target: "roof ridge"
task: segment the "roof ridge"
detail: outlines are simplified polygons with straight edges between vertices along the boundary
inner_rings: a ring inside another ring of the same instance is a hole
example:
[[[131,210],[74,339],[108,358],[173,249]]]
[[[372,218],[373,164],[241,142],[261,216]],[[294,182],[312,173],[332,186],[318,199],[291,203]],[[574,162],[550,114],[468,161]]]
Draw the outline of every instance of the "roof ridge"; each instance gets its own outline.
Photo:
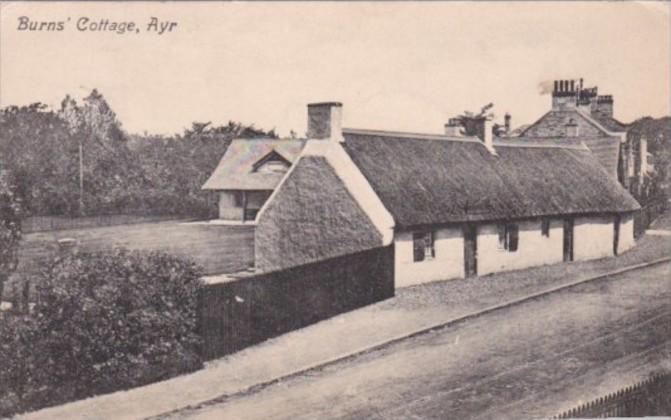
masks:
[[[508,147],[531,148],[549,148],[558,149],[579,150],[588,151],[590,150],[582,141],[579,145],[570,144],[542,144],[526,143],[528,144],[520,143],[507,143],[503,140],[495,140],[493,145],[496,147]]]
[[[400,138],[434,140],[464,142],[482,144],[482,141],[476,137],[459,137],[425,133],[402,132],[398,131],[377,130],[367,129],[343,128],[343,134],[352,134],[378,136],[391,136]]]
[[[282,138],[260,137],[256,137],[248,138],[240,137],[236,137],[231,140],[234,141],[276,141],[274,142],[281,141],[300,141],[304,142],[308,140],[304,138]]]

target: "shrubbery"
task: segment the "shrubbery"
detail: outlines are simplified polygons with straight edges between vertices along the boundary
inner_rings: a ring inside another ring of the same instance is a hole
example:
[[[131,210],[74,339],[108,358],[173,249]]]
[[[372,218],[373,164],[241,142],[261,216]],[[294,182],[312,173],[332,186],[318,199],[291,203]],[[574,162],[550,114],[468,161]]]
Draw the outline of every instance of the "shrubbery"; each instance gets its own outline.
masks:
[[[193,263],[163,253],[145,253],[117,250],[103,253],[82,253],[65,257],[55,262],[38,281],[38,300],[30,315],[5,315],[0,320],[0,416],[145,384],[201,368],[200,338],[197,332],[197,307],[201,273]]]

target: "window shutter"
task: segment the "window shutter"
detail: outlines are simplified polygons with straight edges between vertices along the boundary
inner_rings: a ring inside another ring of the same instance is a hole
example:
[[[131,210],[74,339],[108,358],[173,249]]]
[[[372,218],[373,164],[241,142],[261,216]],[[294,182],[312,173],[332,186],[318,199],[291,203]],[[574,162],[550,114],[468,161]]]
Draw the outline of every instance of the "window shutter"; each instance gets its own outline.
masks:
[[[500,224],[496,227],[498,227],[499,247],[499,249],[507,249],[506,244],[506,226],[502,224]]]
[[[543,219],[542,222],[542,235],[548,237],[550,236],[550,220],[548,219]]]

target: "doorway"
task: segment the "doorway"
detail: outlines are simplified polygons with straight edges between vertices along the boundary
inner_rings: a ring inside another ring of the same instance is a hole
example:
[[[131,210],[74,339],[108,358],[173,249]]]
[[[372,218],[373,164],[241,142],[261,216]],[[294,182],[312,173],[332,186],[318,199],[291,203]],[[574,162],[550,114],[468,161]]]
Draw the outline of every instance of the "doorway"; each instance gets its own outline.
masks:
[[[620,231],[620,223],[621,223],[619,214],[615,216],[614,224],[614,228],[613,247],[613,255],[617,256],[618,254],[619,241]]]
[[[574,219],[565,219],[563,226],[563,261],[573,261],[574,257]]]
[[[477,230],[475,225],[466,225],[463,230],[464,238],[464,257],[465,277],[471,277],[477,275]]]

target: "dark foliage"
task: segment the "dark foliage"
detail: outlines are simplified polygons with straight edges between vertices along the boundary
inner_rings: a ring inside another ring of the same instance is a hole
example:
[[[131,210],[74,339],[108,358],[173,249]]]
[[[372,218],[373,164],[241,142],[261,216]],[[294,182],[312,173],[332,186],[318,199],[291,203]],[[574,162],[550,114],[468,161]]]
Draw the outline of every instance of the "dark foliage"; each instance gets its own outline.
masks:
[[[0,110],[0,163],[10,169],[17,187],[17,193],[24,203],[26,215],[66,215],[71,216],[131,213],[140,214],[166,214],[206,216],[215,210],[215,205],[200,188],[218,162],[233,138],[276,137],[275,133],[232,122],[222,126],[212,126],[208,123],[196,123],[182,134],[171,136],[139,136],[126,134],[112,109],[100,93],[94,90],[79,104],[67,95],[57,113],[38,103],[21,107],[11,106]],[[83,192],[80,198],[80,145],[82,150]]]
[[[201,285],[199,269],[191,262],[161,253],[145,253],[116,250],[108,252],[74,254],[58,260],[38,278],[38,301],[31,314],[22,316],[8,315],[0,323],[1,342],[0,361],[0,400],[4,405],[2,414],[41,407],[154,382],[201,368],[200,338],[197,332],[197,298]]]
[[[626,138],[637,153],[641,137],[647,139],[648,151],[653,157],[654,171],[650,177],[644,180],[642,187],[632,191],[635,196],[642,205],[666,201],[671,198],[671,117],[666,117],[656,119],[649,117],[640,118],[631,124]]]
[[[17,268],[18,262],[18,254],[19,242],[21,238],[21,204],[13,186],[10,182],[8,172],[4,170],[0,167],[0,301],[3,294],[3,287],[10,274]]]
[[[208,123],[195,123],[181,135],[169,137],[159,136],[134,136],[130,146],[138,159],[145,178],[143,207],[162,213],[177,214],[189,214],[204,217],[216,215],[216,204],[207,193],[200,189],[215,168],[231,142],[235,138],[277,137],[273,131],[267,132],[232,122],[222,126],[212,126]]]

